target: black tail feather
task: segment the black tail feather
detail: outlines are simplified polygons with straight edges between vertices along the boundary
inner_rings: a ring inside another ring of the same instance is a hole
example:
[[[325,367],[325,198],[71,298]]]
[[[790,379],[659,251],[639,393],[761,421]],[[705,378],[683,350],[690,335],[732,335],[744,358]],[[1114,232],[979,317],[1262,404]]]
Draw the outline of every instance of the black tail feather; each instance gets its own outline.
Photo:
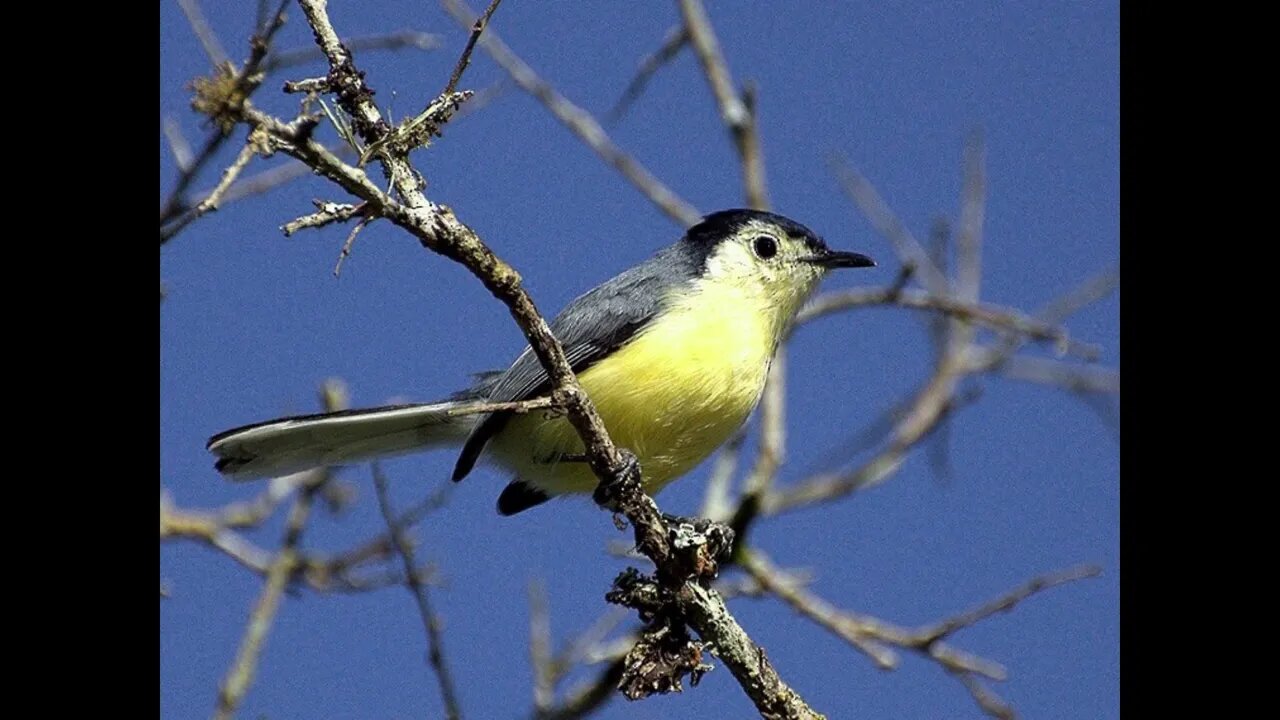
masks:
[[[499,513],[504,516],[510,516],[546,502],[550,499],[549,495],[520,479],[515,479],[509,483],[500,495],[497,502],[497,508]]]

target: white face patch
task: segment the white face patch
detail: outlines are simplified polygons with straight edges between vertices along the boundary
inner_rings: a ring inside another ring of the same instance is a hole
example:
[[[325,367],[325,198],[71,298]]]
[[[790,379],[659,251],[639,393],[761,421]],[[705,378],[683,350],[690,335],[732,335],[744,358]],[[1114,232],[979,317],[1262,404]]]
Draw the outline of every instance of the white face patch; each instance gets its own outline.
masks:
[[[721,242],[707,259],[704,277],[706,281],[728,283],[739,289],[743,294],[777,308],[787,315],[794,313],[813,291],[825,273],[825,269],[802,259],[811,256],[813,252],[803,239],[790,237],[783,229],[768,223],[753,220],[736,232],[734,236]],[[774,241],[776,252],[770,257],[761,257],[757,242],[766,236]]]

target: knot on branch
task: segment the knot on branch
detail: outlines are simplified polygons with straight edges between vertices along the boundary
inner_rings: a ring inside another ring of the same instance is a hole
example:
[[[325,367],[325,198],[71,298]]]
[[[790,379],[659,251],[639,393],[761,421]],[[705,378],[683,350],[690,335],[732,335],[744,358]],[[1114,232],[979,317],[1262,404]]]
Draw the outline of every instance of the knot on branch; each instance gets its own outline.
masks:
[[[671,591],[661,586],[655,579],[629,567],[614,580],[614,589],[605,595],[609,602],[637,609],[642,619],[649,623],[624,659],[622,675],[617,688],[631,701],[657,694],[683,691],[682,679],[688,675],[691,686],[697,686],[701,677],[713,667],[702,662],[704,644],[692,638],[675,602]]]

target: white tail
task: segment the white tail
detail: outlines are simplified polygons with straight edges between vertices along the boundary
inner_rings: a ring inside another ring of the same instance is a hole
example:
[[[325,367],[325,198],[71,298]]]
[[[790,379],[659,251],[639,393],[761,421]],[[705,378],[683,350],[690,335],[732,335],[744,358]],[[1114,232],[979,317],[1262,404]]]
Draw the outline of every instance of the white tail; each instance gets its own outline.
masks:
[[[457,400],[438,403],[401,405],[282,418],[224,431],[210,439],[206,448],[218,457],[216,468],[236,481],[278,476],[316,467],[347,464],[433,448],[459,445],[467,438],[479,415],[449,416],[448,410],[461,404]]]

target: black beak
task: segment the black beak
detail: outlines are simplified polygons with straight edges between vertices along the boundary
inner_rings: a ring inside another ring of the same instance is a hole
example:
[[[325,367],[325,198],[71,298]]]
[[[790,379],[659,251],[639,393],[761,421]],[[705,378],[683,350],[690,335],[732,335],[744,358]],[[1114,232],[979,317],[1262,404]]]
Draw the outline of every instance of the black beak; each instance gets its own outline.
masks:
[[[827,251],[820,254],[804,258],[804,261],[829,269],[846,268],[873,267],[877,264],[869,257],[858,253],[837,251]]]

